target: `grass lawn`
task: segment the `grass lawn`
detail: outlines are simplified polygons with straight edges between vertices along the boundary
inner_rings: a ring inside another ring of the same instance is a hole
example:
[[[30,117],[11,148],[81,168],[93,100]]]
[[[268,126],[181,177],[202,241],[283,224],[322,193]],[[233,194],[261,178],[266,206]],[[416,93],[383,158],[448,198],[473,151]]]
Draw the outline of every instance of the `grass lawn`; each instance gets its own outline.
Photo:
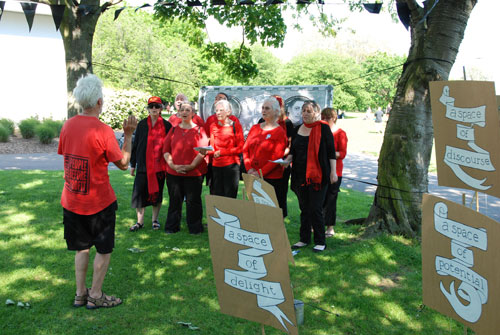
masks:
[[[116,308],[92,311],[71,308],[75,291],[74,276],[74,253],[67,251],[63,237],[62,210],[59,203],[63,180],[61,171],[0,171],[0,334],[142,334],[146,335],[165,334],[261,334],[260,324],[220,314],[212,270],[207,232],[199,236],[189,236],[184,222],[180,234],[167,235],[160,231],[152,231],[150,225],[136,233],[130,233],[127,228],[135,222],[135,211],[129,207],[133,178],[121,171],[110,172],[113,186],[118,197],[119,209],[117,213],[116,245],[104,287],[106,293],[115,294],[124,299],[124,304]],[[371,197],[354,191],[342,190],[339,200],[339,217],[341,221],[336,228],[337,235],[328,241],[328,250],[321,254],[313,254],[310,248],[295,256],[297,266],[289,266],[295,298],[305,302],[304,325],[299,327],[300,334],[463,334],[463,327],[451,319],[422,306],[421,281],[421,255],[419,242],[401,237],[384,235],[371,239],[361,239],[362,227],[343,225],[344,220],[366,216],[372,201]],[[289,217],[285,221],[291,243],[297,242],[299,233],[299,213],[294,193],[289,193]],[[5,305],[6,299],[31,303],[31,309]],[[190,322],[201,329],[194,332],[176,322]],[[160,214],[162,227],[166,216],[167,198]],[[284,334],[279,331],[266,326],[266,334]],[[138,248],[144,252],[132,253],[127,248]],[[145,217],[152,215],[149,208]]]

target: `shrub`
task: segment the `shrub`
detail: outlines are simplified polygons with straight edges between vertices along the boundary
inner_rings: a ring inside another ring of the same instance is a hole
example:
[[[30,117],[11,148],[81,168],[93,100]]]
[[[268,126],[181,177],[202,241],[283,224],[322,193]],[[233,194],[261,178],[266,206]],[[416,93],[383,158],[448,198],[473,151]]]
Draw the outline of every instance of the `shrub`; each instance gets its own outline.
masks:
[[[1,125],[9,131],[9,135],[13,135],[14,134],[15,126],[14,122],[12,120],[4,118],[0,119],[0,125]]]
[[[50,144],[52,141],[55,136],[56,138],[56,130],[50,125],[45,123],[41,123],[43,124],[39,124],[35,129],[35,132],[37,136],[42,144]]]
[[[103,112],[99,115],[100,120],[107,124],[114,129],[121,129],[124,118],[125,119],[132,114],[139,120],[147,117],[148,113],[146,108],[147,104],[147,99],[151,96],[146,93],[133,90],[116,90],[105,88],[104,90],[104,105]]]
[[[39,119],[34,118],[30,118],[21,121],[18,126],[20,130],[22,137],[26,139],[33,138],[35,135],[35,129],[40,123]]]
[[[9,129],[7,129],[4,125],[0,123],[0,142],[8,142],[9,137],[10,133]]]
[[[42,124],[52,128],[54,130],[55,136],[55,137],[59,137],[64,121],[60,120],[44,119],[42,123]]]

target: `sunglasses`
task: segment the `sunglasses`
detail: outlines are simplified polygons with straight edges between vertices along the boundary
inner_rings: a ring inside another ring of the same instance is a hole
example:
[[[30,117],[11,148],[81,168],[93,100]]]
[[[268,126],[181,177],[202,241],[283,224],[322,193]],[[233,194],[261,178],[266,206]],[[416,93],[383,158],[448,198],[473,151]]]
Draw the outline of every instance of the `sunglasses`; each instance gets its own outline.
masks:
[[[162,104],[158,104],[154,103],[155,104],[149,104],[148,107],[150,109],[156,108],[160,108],[163,109],[163,105]]]

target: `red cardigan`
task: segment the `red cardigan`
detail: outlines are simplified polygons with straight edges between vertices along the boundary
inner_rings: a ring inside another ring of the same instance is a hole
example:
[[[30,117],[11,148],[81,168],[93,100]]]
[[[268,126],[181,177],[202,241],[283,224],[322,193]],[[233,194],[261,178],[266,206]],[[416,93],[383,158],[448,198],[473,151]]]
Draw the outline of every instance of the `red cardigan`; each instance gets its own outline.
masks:
[[[347,151],[347,144],[348,140],[345,131],[339,128],[337,130],[333,132],[335,148],[335,152],[339,152],[339,157],[335,158],[337,159],[336,164],[336,170],[337,176],[341,177],[342,176],[343,164],[343,159],[345,158]]]
[[[283,174],[283,167],[279,164],[270,162],[270,161],[283,158],[285,149],[287,148],[287,137],[285,132],[282,127],[279,126],[271,130],[264,131],[261,127],[261,123],[253,126],[250,130],[243,148],[243,155],[245,167],[247,171],[252,168],[258,171],[261,170],[264,178],[273,179],[281,179]]]
[[[218,122],[213,122],[210,127],[210,143],[213,147],[214,151],[210,151],[208,154],[213,157],[213,166],[218,167],[224,167],[235,163],[240,164],[240,160],[239,156],[243,150],[244,142],[243,131],[240,123],[234,122],[232,126],[220,126]],[[216,158],[212,156],[216,150],[220,152],[220,156]]]

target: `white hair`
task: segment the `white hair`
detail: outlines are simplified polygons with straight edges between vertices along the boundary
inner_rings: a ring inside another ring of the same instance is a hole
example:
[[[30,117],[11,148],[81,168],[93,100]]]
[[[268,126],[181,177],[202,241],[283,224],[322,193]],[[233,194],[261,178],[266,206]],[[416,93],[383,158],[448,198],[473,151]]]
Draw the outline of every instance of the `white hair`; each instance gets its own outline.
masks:
[[[226,100],[220,100],[214,104],[214,108],[215,108],[219,105],[223,105],[224,109],[229,112],[232,113],[232,108],[230,103]]]
[[[77,85],[73,91],[73,95],[77,103],[84,109],[91,108],[97,105],[98,100],[103,98],[102,87],[102,83],[100,79],[96,76],[92,74],[87,75],[82,77],[77,81]]]
[[[187,102],[189,101],[186,95],[182,93],[180,93],[176,95],[175,100],[175,101],[179,101],[178,100],[178,98],[182,98],[180,99],[179,99],[180,101]]]
[[[269,97],[264,100],[263,104],[266,103],[270,103],[272,108],[275,113],[277,118],[280,116],[281,112],[281,108],[279,103],[277,99],[273,97]]]

